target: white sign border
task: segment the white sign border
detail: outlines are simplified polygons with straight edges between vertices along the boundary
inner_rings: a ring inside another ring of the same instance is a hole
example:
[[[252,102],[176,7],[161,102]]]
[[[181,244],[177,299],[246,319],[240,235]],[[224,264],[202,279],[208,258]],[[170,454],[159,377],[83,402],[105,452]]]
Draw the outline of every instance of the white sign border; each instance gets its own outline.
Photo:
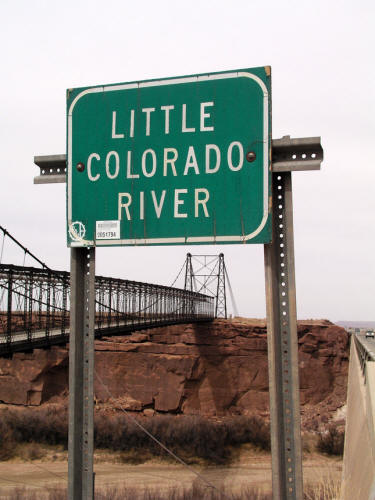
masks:
[[[243,71],[233,72],[193,76],[187,77],[114,85],[110,85],[88,88],[77,95],[71,104],[68,113],[68,153],[67,176],[68,204],[67,208],[68,226],[69,228],[72,221],[72,140],[73,133],[72,126],[73,110],[79,99],[88,94],[101,92],[105,92],[157,86],[172,85],[187,83],[195,83],[208,80],[238,78],[244,77],[252,79],[261,87],[263,94],[263,135],[265,139],[263,142],[263,217],[257,229],[248,235],[234,236],[208,236],[190,237],[160,238],[149,238],[126,239],[93,241],[85,240],[70,243],[70,247],[95,246],[124,245],[181,244],[195,244],[200,243],[204,244],[217,243],[234,243],[241,242],[245,243],[259,234],[264,227],[268,217],[268,195],[269,191],[268,187],[269,149],[269,124],[268,91],[264,82],[256,75]]]

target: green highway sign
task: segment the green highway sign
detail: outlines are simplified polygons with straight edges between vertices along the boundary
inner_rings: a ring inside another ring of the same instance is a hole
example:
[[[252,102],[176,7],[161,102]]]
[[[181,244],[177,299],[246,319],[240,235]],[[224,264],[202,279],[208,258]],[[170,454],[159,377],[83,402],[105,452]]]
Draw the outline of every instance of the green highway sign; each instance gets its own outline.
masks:
[[[271,241],[270,208],[271,93],[270,88],[270,67],[261,67],[227,72],[73,89],[67,91],[67,237],[69,246],[143,245],[237,243],[267,243]]]

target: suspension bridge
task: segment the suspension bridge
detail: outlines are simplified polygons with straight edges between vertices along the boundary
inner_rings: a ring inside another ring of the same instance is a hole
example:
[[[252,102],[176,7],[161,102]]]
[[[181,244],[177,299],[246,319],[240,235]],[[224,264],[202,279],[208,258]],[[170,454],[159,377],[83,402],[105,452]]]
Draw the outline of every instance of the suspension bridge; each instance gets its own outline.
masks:
[[[114,335],[122,335],[137,330],[182,323],[210,321],[217,317],[227,317],[226,285],[228,284],[233,299],[233,295],[224,261],[224,255],[205,255],[193,256],[188,253],[186,259],[171,287],[166,286],[101,276],[95,277],[95,337]],[[53,345],[64,344],[69,341],[70,327],[70,273],[63,271],[57,271],[50,268],[25,247],[4,228],[0,226],[3,238],[1,248],[0,271],[0,355],[10,355],[15,352],[26,352],[36,348],[47,348]],[[24,252],[23,265],[7,264],[2,263],[5,237]],[[174,285],[185,269],[184,288],[176,288]],[[26,255],[32,258],[40,267],[25,266]]]

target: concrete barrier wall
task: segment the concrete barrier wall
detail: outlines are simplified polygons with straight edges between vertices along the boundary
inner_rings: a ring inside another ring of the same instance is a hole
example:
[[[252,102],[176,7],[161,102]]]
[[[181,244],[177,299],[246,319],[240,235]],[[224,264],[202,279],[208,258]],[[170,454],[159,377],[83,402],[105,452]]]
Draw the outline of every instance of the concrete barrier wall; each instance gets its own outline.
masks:
[[[374,427],[375,419],[375,361],[366,361],[366,372],[364,377],[356,349],[354,336],[352,336],[351,344],[349,370],[345,443],[341,496],[341,500],[375,500],[375,431]]]
[[[375,361],[366,363],[366,376],[367,384],[366,382],[367,392],[367,409],[368,421],[370,437],[370,442],[372,445],[372,461],[373,465],[372,476],[373,479],[369,494],[369,500],[375,500],[375,434]]]

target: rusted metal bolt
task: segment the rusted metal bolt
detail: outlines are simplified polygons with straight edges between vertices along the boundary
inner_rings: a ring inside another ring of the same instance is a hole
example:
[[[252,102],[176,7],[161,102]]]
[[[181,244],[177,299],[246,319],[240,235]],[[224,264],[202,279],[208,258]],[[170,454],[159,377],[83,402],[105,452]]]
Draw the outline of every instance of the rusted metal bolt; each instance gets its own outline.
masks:
[[[248,162],[252,162],[256,159],[256,155],[254,151],[249,151],[246,155],[246,159]]]
[[[82,162],[78,162],[80,163],[77,163],[76,167],[79,172],[83,172],[85,168],[85,166]]]

